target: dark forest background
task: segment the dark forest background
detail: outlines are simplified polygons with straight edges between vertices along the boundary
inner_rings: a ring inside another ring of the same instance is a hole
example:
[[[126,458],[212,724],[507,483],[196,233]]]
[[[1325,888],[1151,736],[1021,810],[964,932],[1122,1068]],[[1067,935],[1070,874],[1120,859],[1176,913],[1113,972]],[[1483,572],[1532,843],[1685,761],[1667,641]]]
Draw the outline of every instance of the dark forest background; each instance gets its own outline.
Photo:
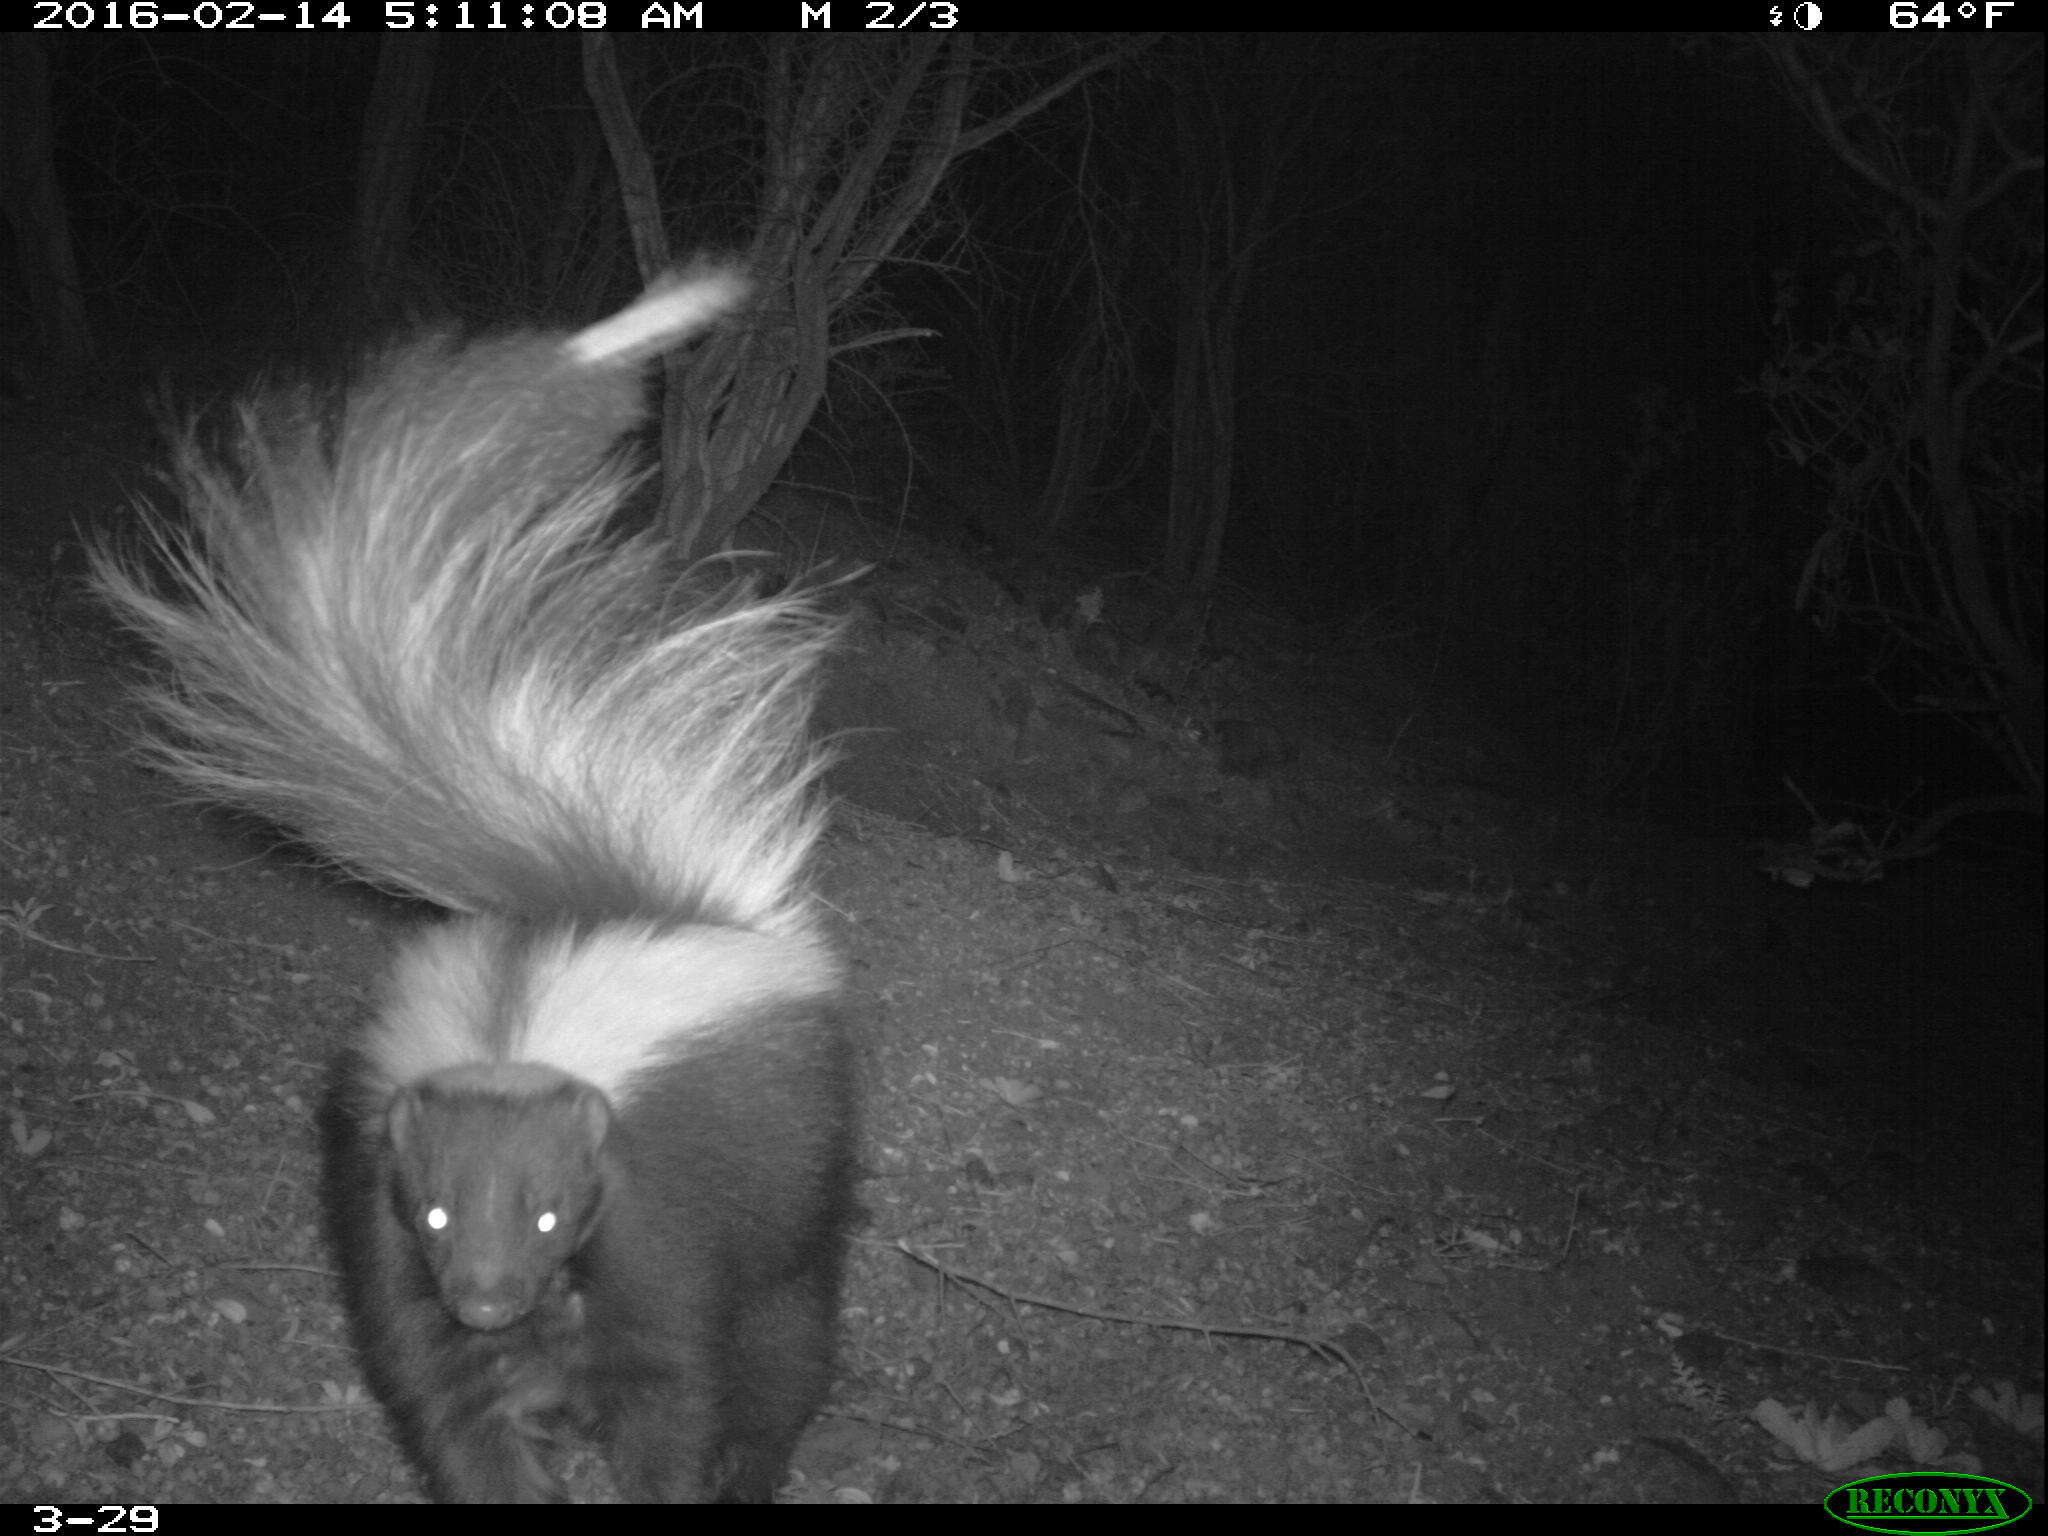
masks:
[[[669,366],[661,515],[687,550],[717,549],[777,478],[830,486],[873,524],[962,547],[1050,623],[1186,656],[1272,648],[1333,660],[1381,650],[1461,680],[1572,786],[1613,804],[1681,806],[1753,825],[1852,808],[1898,844],[1991,803],[2038,817],[2041,791],[2041,39],[1920,33],[1842,37],[1227,35],[511,37],[405,35],[0,39],[9,395],[168,386],[183,398],[224,391],[257,369],[331,368],[396,326],[588,322],[699,250],[743,257],[762,290],[754,322]]]

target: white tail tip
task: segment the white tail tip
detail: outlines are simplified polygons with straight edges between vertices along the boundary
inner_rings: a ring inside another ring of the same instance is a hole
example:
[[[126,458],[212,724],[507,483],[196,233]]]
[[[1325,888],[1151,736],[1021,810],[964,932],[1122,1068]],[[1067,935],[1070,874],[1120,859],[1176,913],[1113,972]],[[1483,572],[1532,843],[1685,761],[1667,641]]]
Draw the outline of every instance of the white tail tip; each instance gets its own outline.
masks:
[[[748,281],[736,268],[701,265],[657,281],[642,297],[615,315],[573,334],[563,346],[573,362],[584,367],[623,365],[658,352],[735,311],[751,291]]]

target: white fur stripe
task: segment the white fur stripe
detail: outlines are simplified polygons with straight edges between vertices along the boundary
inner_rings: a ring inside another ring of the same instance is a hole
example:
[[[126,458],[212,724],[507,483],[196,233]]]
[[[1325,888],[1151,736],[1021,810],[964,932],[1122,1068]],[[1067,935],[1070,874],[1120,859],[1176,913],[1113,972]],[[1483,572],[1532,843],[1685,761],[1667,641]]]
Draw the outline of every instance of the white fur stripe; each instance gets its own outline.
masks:
[[[695,926],[664,932],[610,926],[572,946],[562,940],[535,955],[527,1025],[513,1056],[558,1068],[600,1089],[623,1110],[632,1078],[648,1068],[687,1057],[698,1043],[724,1030],[743,1030],[760,1012],[796,1003],[823,1001],[838,987],[837,966],[821,943],[738,930]]]
[[[623,1109],[637,1074],[688,1057],[695,1046],[726,1030],[743,1030],[764,1010],[828,1000],[839,984],[838,967],[825,944],[806,935],[786,936],[699,925],[662,929],[642,924],[610,924],[578,938],[560,930],[533,937],[489,919],[462,919],[430,929],[404,946],[394,967],[384,1007],[368,1032],[367,1050],[374,1072],[392,1090],[430,1074],[466,1065],[523,1062],[553,1067],[599,1089]]]
[[[461,919],[434,926],[401,945],[387,981],[382,1007],[365,1032],[364,1049],[384,1088],[394,1090],[436,1071],[491,1058],[482,1044],[493,1003],[493,975],[504,969],[507,946],[504,927],[488,919]]]

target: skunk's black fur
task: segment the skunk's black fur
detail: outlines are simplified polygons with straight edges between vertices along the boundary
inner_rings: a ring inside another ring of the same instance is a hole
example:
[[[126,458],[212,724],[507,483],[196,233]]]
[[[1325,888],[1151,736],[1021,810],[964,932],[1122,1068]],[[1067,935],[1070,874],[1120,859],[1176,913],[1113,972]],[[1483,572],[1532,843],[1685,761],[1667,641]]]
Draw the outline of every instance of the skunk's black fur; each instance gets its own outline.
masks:
[[[223,452],[186,433],[175,464],[190,530],[151,525],[170,597],[134,561],[97,556],[99,590],[171,662],[173,682],[154,691],[159,758],[188,785],[266,814],[364,877],[456,911],[402,947],[374,1022],[339,1064],[322,1119],[328,1206],[365,1368],[439,1497],[459,1502],[560,1497],[543,1451],[559,1427],[597,1433],[630,1499],[768,1500],[829,1384],[852,1166],[852,1062],[836,1004],[839,965],[817,932],[802,877],[824,815],[811,786],[824,761],[807,733],[816,665],[834,629],[800,592],[767,598],[733,587],[677,605],[656,540],[604,532],[634,482],[610,455],[644,410],[637,363],[736,307],[745,286],[729,273],[700,269],[573,337],[527,334],[464,344],[433,336],[390,351],[328,406],[286,391],[246,404]]]
[[[846,1195],[849,1061],[832,1020],[800,1007],[748,1020],[744,1035],[656,1075],[618,1117],[595,1088],[549,1069],[440,1074],[386,1096],[364,1061],[345,1062],[324,1118],[328,1195],[360,1343],[374,1383],[441,1498],[459,1503],[552,1497],[560,1491],[537,1452],[557,1424],[598,1430],[607,1441],[622,1495],[635,1501],[768,1500],[799,1435],[829,1387]],[[451,1218],[438,1232],[422,1218],[435,1209]],[[545,1235],[534,1224],[543,1211],[558,1223]]]

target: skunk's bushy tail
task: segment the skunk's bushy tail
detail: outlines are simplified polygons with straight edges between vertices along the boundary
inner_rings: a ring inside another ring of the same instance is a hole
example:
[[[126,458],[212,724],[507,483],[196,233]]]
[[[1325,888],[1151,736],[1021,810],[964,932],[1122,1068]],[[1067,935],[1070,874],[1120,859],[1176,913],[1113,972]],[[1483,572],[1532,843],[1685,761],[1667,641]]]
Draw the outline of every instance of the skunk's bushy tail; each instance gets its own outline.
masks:
[[[169,589],[135,557],[95,559],[101,593],[171,664],[153,695],[160,759],[190,787],[265,814],[362,876],[464,913],[403,943],[376,1019],[341,1063],[323,1116],[328,1206],[364,1367],[441,1498],[508,1501],[560,1495],[540,1452],[556,1420],[601,1433],[624,1491],[640,1499],[769,1499],[830,1381],[840,1273],[852,1200],[853,1066],[837,1003],[839,964],[810,920],[801,869],[822,827],[813,783],[824,758],[806,734],[817,665],[835,626],[804,598],[669,581],[658,537],[606,535],[634,480],[612,448],[644,412],[635,363],[733,307],[745,285],[708,270],[658,288],[613,319],[571,336],[415,340],[388,353],[332,400],[279,392],[243,406],[218,450],[188,430],[173,472],[190,524],[150,526]]]
[[[607,540],[603,532],[637,482],[613,447],[646,413],[636,363],[731,308],[745,291],[737,277],[711,270],[671,281],[612,319],[567,337],[528,333],[488,341],[414,340],[380,358],[329,408],[307,393],[278,393],[241,406],[218,448],[192,428],[177,439],[173,479],[190,523],[148,525],[170,593],[132,558],[96,557],[97,585],[117,611],[170,662],[175,682],[153,692],[160,761],[187,786],[270,817],[368,880],[457,909],[506,917],[685,918],[770,932],[802,931],[799,871],[821,828],[812,782],[823,760],[806,733],[816,665],[834,628],[801,594],[762,599],[742,584],[708,587],[701,571],[674,581],[658,534]]]

